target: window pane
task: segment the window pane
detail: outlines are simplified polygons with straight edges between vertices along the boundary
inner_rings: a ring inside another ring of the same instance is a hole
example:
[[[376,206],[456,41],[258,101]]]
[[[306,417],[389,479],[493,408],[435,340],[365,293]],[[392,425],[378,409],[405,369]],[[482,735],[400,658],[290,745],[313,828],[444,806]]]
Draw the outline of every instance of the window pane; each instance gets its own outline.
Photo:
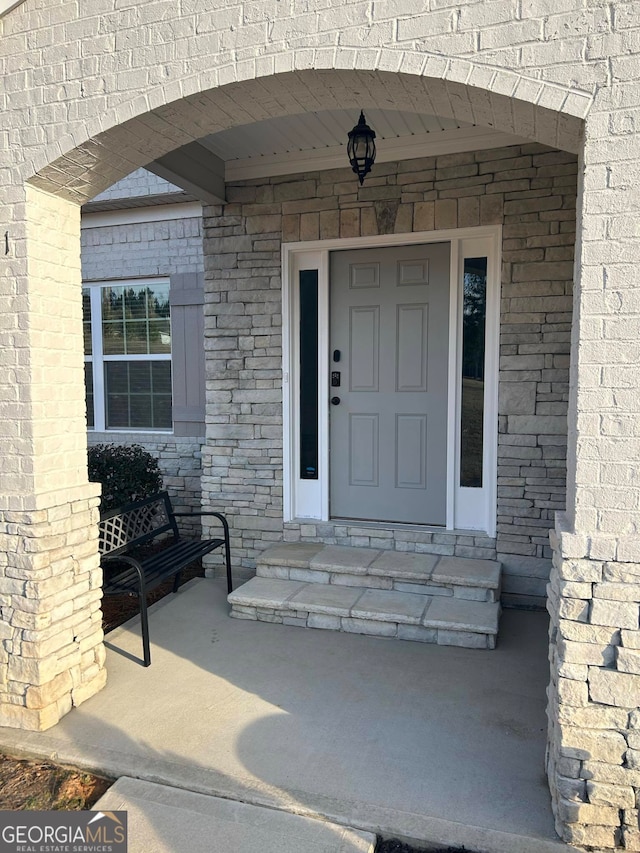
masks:
[[[87,424],[89,428],[94,428],[94,400],[93,377],[93,366],[91,362],[85,362],[85,367],[84,371],[85,377],[85,392],[86,406]]]
[[[106,394],[106,428],[125,428],[130,426],[128,399],[127,395]]]
[[[154,394],[153,401],[153,418],[156,428],[165,428],[170,429],[172,425],[172,402],[171,395],[159,395]]]
[[[147,362],[133,362],[128,364],[129,388],[131,394],[150,394],[151,382],[150,375],[151,363]]]
[[[102,289],[102,301],[101,299],[103,346],[105,354],[124,354],[124,339],[123,288],[119,287],[107,287]]]
[[[130,395],[130,426],[134,428],[144,428],[152,425],[151,399],[151,395]]]
[[[485,360],[486,295],[487,275],[487,257],[482,258],[468,258],[464,260],[464,279],[462,350],[462,385],[460,486],[482,488],[483,478],[484,365]]]
[[[149,320],[149,353],[170,353],[171,349],[171,339],[169,318],[165,319],[153,320]]]
[[[172,425],[171,400],[171,365],[169,360],[159,362],[143,361],[118,361],[105,363],[106,417],[106,428],[165,429],[170,429]]]
[[[300,272],[300,458],[300,479],[318,479],[318,270],[306,270]]]
[[[129,389],[129,385],[128,366],[126,362],[109,362],[107,366],[109,372],[105,372],[105,379],[108,379],[109,393],[118,393],[127,394]]]
[[[146,354],[149,352],[148,339],[148,326],[146,320],[138,321],[133,321],[127,320],[125,324],[125,347],[127,354]]]
[[[172,390],[171,383],[171,374],[170,363],[167,361],[155,361],[151,363],[152,367],[152,377],[154,393],[159,395],[164,394],[171,395]]]
[[[148,290],[149,345],[149,353],[171,353],[171,346],[169,290],[168,285],[160,285]]]
[[[170,317],[169,286],[159,284],[147,289],[148,301],[148,316],[150,320],[159,319],[167,319]]]
[[[133,286],[123,289],[124,295],[124,310],[126,319],[136,319],[147,320],[147,286]]]

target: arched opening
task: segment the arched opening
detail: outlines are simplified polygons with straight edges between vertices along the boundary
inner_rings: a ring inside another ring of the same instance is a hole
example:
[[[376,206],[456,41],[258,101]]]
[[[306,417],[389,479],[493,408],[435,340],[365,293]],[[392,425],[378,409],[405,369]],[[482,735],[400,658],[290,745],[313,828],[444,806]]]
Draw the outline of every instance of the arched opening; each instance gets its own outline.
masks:
[[[69,434],[63,462],[59,447],[32,448],[39,461],[43,488],[61,469],[72,469],[88,515],[95,521],[96,500],[83,482],[84,427],[81,374],[80,273],[76,255],[80,206],[138,167],[152,164],[205,198],[205,328],[209,382],[204,453],[205,506],[222,496],[230,508],[246,568],[250,568],[266,543],[285,531],[297,542],[353,538],[350,544],[375,547],[376,534],[338,533],[342,520],[312,516],[312,523],[284,513],[280,491],[283,464],[257,452],[247,466],[247,451],[278,445],[282,395],[278,349],[282,243],[305,243],[307,252],[322,251],[319,243],[333,241],[327,251],[369,251],[379,238],[400,235],[395,243],[406,246],[409,235],[430,233],[434,243],[454,244],[463,284],[467,261],[471,278],[492,266],[504,299],[493,330],[495,347],[503,333],[503,362],[495,386],[505,391],[494,413],[497,508],[494,529],[479,527],[477,537],[447,529],[444,543],[434,540],[432,530],[403,550],[456,555],[510,560],[511,598],[542,598],[549,552],[546,541],[553,511],[563,507],[561,438],[567,391],[568,375],[572,265],[577,163],[583,119],[561,112],[564,105],[573,107],[564,92],[556,111],[540,104],[548,93],[543,83],[528,99],[518,99],[518,78],[510,80],[515,97],[454,81],[379,71],[326,70],[282,73],[201,91],[117,122],[107,129],[43,164],[28,179],[27,206],[30,296],[53,289],[70,307],[67,315],[51,327],[52,304],[42,302],[42,321],[48,337],[33,353],[32,369],[42,369],[41,397],[30,402],[46,405],[56,375],[47,353],[66,351],[73,380],[64,389],[55,429]],[[339,122],[342,111],[362,109],[400,120],[410,132],[409,117],[438,119],[440,127],[425,131],[424,150],[411,143],[410,156],[395,154],[408,140],[380,145],[380,168],[361,189],[337,186],[350,178],[348,168],[324,168],[307,153],[303,177],[283,164],[285,152],[260,148],[261,132],[272,121],[278,133],[293,134],[293,119]],[[57,698],[30,716],[16,716],[19,725],[46,727],[101,686],[104,659],[96,627],[95,649],[78,650],[99,618],[95,542],[91,537],[79,575],[90,574],[85,623],[73,636],[81,661],[79,683],[65,682],[65,702]],[[254,144],[246,158],[225,157],[245,131]],[[52,262],[55,235],[65,237],[69,261]],[[455,152],[429,147],[429,135],[441,133]],[[214,471],[213,460],[224,446],[227,470]],[[476,241],[492,238],[495,251],[483,266],[485,248]],[[226,489],[244,466],[239,493]],[[38,422],[39,439],[52,427],[49,419]],[[225,402],[220,394],[230,380],[236,386]],[[47,524],[55,525],[58,506],[54,501]],[[217,322],[223,305],[227,322]],[[316,523],[329,523],[323,534]],[[39,331],[34,314],[31,330]]]
[[[454,79],[435,77],[375,70],[324,70],[289,71],[198,91],[175,100],[167,99],[166,91],[159,89],[151,96],[138,99],[116,108],[100,122],[106,128],[81,144],[59,143],[42,152],[43,164],[25,178],[35,185],[83,204],[126,174],[202,137],[268,119],[329,110],[372,108],[398,110],[440,117],[467,125],[494,129],[577,154],[580,148],[583,121],[590,99],[543,82],[533,83],[512,73],[495,74],[481,86],[461,83]],[[469,63],[464,76],[472,81],[478,69]],[[149,102],[161,97],[165,102],[149,110]],[[69,145],[69,152],[58,154]]]
[[[341,110],[381,110],[495,129],[555,150],[514,143],[513,158],[474,148],[427,157],[417,180],[417,161],[387,160],[362,191],[339,187],[341,176],[305,165],[305,182],[275,173],[252,178],[209,169],[209,203],[224,179],[227,205],[208,204],[206,217],[208,256],[206,337],[210,388],[205,465],[226,455],[232,441],[238,477],[234,521],[256,535],[243,537],[245,562],[283,531],[300,539],[327,536],[343,525],[284,521],[277,453],[257,470],[263,446],[279,439],[271,408],[280,406],[277,325],[282,273],[277,255],[281,243],[302,243],[324,263],[346,251],[396,250],[398,245],[365,246],[367,240],[418,234],[464,243],[460,228],[502,228],[502,355],[511,378],[498,404],[497,489],[496,541],[515,569],[514,558],[545,559],[547,525],[561,498],[562,464],[569,461],[567,515],[558,517],[549,600],[552,613],[549,766],[559,829],[568,841],[600,849],[638,846],[637,829],[638,584],[638,415],[637,192],[638,132],[635,28],[629,3],[578,5],[462,3],[420,12],[413,3],[355,2],[329,9],[322,3],[246,3],[215,9],[199,2],[93,4],[0,2],[3,75],[3,208],[5,215],[0,337],[0,527],[0,721],[14,727],[46,729],[105,684],[100,628],[100,577],[95,536],[97,497],[86,477],[79,257],[80,205],[131,171],[151,162],[201,177],[201,139],[243,127]],[[580,154],[575,307],[572,329],[568,451],[562,450],[567,362],[568,292],[575,167],[565,153]],[[214,366],[226,351],[230,382],[256,383],[229,400]],[[456,261],[474,260],[468,278],[483,279],[482,251],[466,243]],[[415,412],[397,412],[408,435],[418,447],[425,431]],[[421,311],[409,299],[396,306],[409,329],[420,329]],[[521,595],[541,594],[544,576],[521,574]],[[338,208],[312,209],[319,199],[338,198]],[[415,470],[404,467],[405,482],[421,485]],[[371,333],[374,310],[358,314]],[[488,536],[452,547],[482,547]],[[483,377],[471,364],[468,387]],[[221,470],[206,485],[220,492]],[[246,482],[248,458],[259,475]],[[370,445],[375,437],[374,418],[368,418]]]
[[[508,564],[506,594],[511,602],[533,604],[542,602],[550,553],[546,540],[554,510],[563,508],[563,411],[568,364],[572,241],[571,222],[576,166],[571,154],[579,147],[581,120],[520,100],[447,80],[373,71],[307,70],[236,83],[185,98],[113,127],[41,170],[32,179],[38,186],[80,199],[132,166],[143,162],[213,205],[212,218],[243,210],[243,200],[254,228],[284,242],[384,236],[505,225],[500,252],[508,246],[501,282],[504,295],[502,327],[515,326],[506,332],[500,388],[503,425],[497,457],[490,465],[519,470],[518,475],[496,479],[488,498],[488,521],[448,514],[448,529],[476,527],[491,540],[477,543],[476,556],[502,556]],[[339,164],[339,141],[351,119],[351,108],[364,107],[386,127],[380,134],[378,159],[384,191],[367,186],[359,196],[324,184],[320,191],[333,197],[335,206],[318,204],[317,189]],[[519,314],[546,318],[553,331],[523,329],[531,324],[517,322]],[[217,403],[210,408],[213,433],[217,420],[235,416],[233,403],[225,413]],[[229,337],[229,327],[217,328],[212,318],[206,330],[209,339]],[[412,159],[432,162],[415,167],[432,173],[414,179],[406,164]],[[220,247],[213,227],[206,251],[217,258]],[[207,310],[214,319],[217,300],[231,298],[216,291]],[[542,85],[526,94],[541,102],[548,93]],[[459,454],[460,436],[450,438],[449,455]],[[232,241],[229,237],[222,253],[235,264]],[[534,442],[518,457],[514,450],[518,442]],[[212,489],[225,494],[221,474]],[[296,518],[295,508],[284,512],[284,521]],[[255,189],[263,180],[265,202]],[[520,84],[515,78],[509,84],[518,93]],[[497,350],[498,321],[496,317],[494,341]],[[246,557],[250,566],[259,549]]]

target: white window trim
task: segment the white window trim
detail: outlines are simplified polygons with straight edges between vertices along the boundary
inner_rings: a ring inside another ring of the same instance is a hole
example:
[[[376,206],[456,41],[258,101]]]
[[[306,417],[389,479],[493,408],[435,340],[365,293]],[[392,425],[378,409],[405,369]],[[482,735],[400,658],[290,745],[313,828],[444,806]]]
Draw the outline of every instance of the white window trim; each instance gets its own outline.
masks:
[[[172,434],[172,428],[164,429],[145,427],[141,428],[125,427],[106,427],[106,408],[104,374],[104,362],[127,361],[172,361],[172,353],[150,354],[126,354],[105,356],[103,350],[101,292],[105,287],[150,286],[165,285],[170,288],[170,278],[165,277],[153,277],[95,281],[83,281],[82,288],[89,290],[91,310],[91,326],[92,354],[84,356],[85,363],[90,362],[92,366],[94,409],[94,427],[88,427],[89,432],[101,433],[128,434],[149,433]]]
[[[282,245],[283,289],[283,403],[284,521],[307,520],[329,521],[329,252],[338,250],[447,242],[451,245],[448,393],[446,530],[470,529],[496,536],[497,494],[498,390],[501,226],[483,226],[472,228],[292,243]],[[486,255],[488,259],[487,276],[487,317],[486,321],[483,486],[480,490],[459,487],[459,469],[462,354],[461,350],[462,258]],[[318,269],[318,340],[319,398],[318,402],[319,480],[303,480],[299,477],[298,356],[299,314],[297,280],[300,269]]]

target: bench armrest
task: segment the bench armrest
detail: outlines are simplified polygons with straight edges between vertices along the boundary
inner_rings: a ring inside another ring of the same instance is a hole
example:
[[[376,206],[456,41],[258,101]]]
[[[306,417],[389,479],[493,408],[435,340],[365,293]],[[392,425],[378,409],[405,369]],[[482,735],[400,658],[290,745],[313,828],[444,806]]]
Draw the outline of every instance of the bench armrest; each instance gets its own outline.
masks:
[[[173,511],[173,515],[176,517],[189,517],[212,516],[218,518],[221,522],[225,531],[225,536],[228,536],[229,527],[226,518],[222,513],[211,511]]]
[[[141,596],[146,596],[146,591],[145,578],[141,563],[133,557],[122,555],[111,556],[107,555],[100,558],[101,565],[104,569],[106,564],[110,562],[117,563],[124,563],[129,565],[137,572]]]
[[[228,594],[233,590],[232,572],[230,550],[230,537],[229,526],[226,518],[222,513],[211,511],[173,511],[174,517],[189,517],[212,516],[216,517],[221,523],[224,531],[225,557]]]

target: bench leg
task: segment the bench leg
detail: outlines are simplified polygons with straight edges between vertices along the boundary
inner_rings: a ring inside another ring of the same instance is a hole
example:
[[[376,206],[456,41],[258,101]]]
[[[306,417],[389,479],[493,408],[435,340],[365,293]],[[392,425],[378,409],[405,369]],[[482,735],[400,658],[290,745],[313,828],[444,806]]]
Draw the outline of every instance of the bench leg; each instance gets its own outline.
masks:
[[[175,576],[173,586],[173,592],[175,593],[177,592],[179,588],[179,584],[181,575],[181,571],[179,571]]]
[[[232,580],[232,572],[230,554],[230,547],[228,535],[228,531],[227,534],[225,544],[226,570],[228,594],[233,591]]]
[[[149,631],[146,595],[147,594],[139,596],[141,624],[144,666],[148,667],[151,662],[150,648]]]

